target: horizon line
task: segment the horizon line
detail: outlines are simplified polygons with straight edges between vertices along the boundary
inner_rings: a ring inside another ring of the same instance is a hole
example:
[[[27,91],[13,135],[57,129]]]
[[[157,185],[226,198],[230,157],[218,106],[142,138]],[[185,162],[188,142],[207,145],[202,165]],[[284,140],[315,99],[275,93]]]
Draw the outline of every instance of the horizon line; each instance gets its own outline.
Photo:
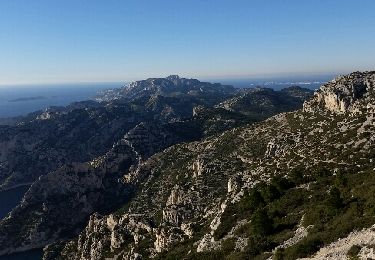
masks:
[[[143,80],[151,78],[165,78],[171,75],[177,75],[183,78],[205,80],[209,81],[222,80],[226,81],[229,80],[260,80],[264,79],[292,77],[326,76],[343,75],[347,74],[352,72],[343,71],[339,72],[328,71],[326,72],[289,72],[267,73],[235,75],[199,75],[192,77],[188,76],[183,73],[172,73],[168,75],[162,75],[157,77],[153,76],[146,76],[142,78],[138,77],[129,77],[128,80],[96,80],[79,80],[75,81],[73,80],[51,81],[31,81],[9,82],[0,82],[0,87],[35,86],[61,85],[80,84],[84,85],[91,84],[125,84],[136,81]]]

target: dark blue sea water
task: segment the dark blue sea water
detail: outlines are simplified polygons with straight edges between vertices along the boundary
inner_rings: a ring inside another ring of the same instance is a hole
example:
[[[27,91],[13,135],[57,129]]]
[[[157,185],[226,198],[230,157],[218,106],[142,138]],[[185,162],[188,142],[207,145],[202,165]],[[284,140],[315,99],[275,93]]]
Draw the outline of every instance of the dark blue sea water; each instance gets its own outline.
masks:
[[[83,84],[48,85],[11,86],[0,86],[0,118],[19,116],[22,115],[39,110],[44,109],[50,106],[64,106],[76,101],[80,101],[89,99],[95,96],[98,91],[104,89],[120,87],[124,84],[121,83],[87,83]]]
[[[36,250],[32,250],[24,252],[17,253],[9,255],[0,256],[0,260],[41,260],[43,255],[43,250],[41,249],[34,249]]]
[[[9,190],[4,191],[0,191],[0,219],[4,218],[11,210],[13,208],[20,202],[25,192],[28,190],[29,186],[20,186],[20,187]]]
[[[13,208],[20,202],[24,194],[28,190],[29,186],[23,186],[9,190],[0,192],[0,219],[4,218],[11,210]],[[42,249],[35,249],[37,250],[32,250],[25,252],[8,255],[0,256],[0,260],[38,260],[42,259]]]

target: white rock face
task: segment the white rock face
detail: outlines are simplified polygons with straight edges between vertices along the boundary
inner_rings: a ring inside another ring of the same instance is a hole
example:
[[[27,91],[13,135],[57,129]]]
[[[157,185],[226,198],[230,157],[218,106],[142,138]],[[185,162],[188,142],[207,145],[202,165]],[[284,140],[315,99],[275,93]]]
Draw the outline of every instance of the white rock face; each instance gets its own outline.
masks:
[[[184,223],[181,225],[181,229],[185,234],[186,235],[190,238],[192,237],[194,232],[193,231],[191,223]]]
[[[206,234],[199,242],[198,246],[197,247],[197,252],[200,252],[214,250],[219,248],[221,244],[220,243],[220,242],[214,240],[214,237],[210,234]]]
[[[236,190],[237,187],[235,186],[237,186],[234,180],[232,179],[234,178],[230,178],[228,181],[228,193],[230,193]]]
[[[177,230],[175,230],[168,228],[160,228],[154,230],[155,237],[154,248],[156,252],[161,252],[165,250],[175,243],[182,240],[182,236],[176,232],[172,232]]]
[[[193,164],[192,169],[193,167],[193,177],[197,177],[201,175],[202,175],[202,174],[204,170],[203,164],[203,160],[202,160],[198,158]]]
[[[183,202],[183,195],[184,193],[178,185],[176,185],[172,190],[170,196],[169,196],[167,201],[166,206],[182,204]]]
[[[170,239],[163,229],[163,230],[160,231],[160,233],[158,233],[154,236],[156,236],[156,239],[154,243],[156,252],[160,252],[165,248],[167,247],[170,241]]]
[[[346,76],[339,77],[323,85],[319,90],[315,92],[314,97],[310,101],[306,101],[303,106],[303,110],[306,112],[313,112],[322,109],[336,113],[343,113],[349,111],[354,111],[355,103],[358,99],[369,98],[374,89],[375,72],[355,72]]]

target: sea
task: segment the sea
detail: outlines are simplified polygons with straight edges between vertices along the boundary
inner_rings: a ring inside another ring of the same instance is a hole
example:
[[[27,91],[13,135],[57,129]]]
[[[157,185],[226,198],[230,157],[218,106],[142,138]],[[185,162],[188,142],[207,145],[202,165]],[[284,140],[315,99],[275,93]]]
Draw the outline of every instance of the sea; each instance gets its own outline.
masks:
[[[226,78],[218,79],[208,79],[208,81],[213,82],[218,82],[223,84],[232,85],[238,88],[249,88],[260,87],[271,88],[275,90],[280,90],[287,87],[294,86],[298,86],[309,89],[314,90],[318,89],[321,85],[334,78],[338,76],[337,74],[314,74],[312,75],[301,75],[289,76],[285,75],[281,76],[263,77],[251,78],[240,78],[230,79]]]
[[[99,90],[122,87],[125,83],[81,83],[79,84],[42,85],[8,86],[0,86],[0,118],[14,117],[28,114],[29,113],[44,109],[51,106],[65,106],[73,102],[87,100],[93,98]]]

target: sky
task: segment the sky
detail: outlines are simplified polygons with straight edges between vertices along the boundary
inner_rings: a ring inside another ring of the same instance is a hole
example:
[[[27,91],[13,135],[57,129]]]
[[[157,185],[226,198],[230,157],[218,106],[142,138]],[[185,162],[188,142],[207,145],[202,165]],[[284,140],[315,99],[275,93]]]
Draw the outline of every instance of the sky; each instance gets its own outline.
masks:
[[[6,84],[84,82],[116,82],[177,74],[185,77],[204,78],[228,78],[261,77],[284,75],[310,75],[333,73],[345,73],[358,70],[375,70],[375,0],[188,0],[0,0],[0,85]]]

